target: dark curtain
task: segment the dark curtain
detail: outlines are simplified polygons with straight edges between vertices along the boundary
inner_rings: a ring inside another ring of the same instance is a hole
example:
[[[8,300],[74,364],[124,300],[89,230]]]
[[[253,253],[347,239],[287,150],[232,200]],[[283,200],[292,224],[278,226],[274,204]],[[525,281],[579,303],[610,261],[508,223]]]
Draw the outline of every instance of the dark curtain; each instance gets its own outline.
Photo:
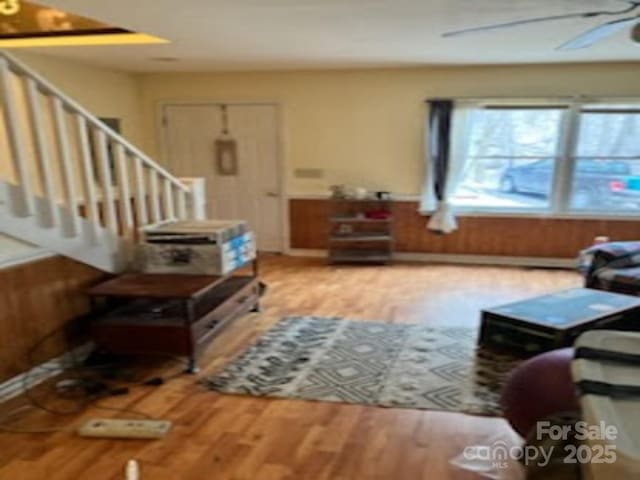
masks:
[[[452,114],[455,103],[451,100],[433,100],[428,102],[430,111],[429,116],[429,154],[432,165],[434,188],[434,193],[436,198],[440,203],[444,198],[447,172],[449,163],[450,141],[450,135],[452,120]]]

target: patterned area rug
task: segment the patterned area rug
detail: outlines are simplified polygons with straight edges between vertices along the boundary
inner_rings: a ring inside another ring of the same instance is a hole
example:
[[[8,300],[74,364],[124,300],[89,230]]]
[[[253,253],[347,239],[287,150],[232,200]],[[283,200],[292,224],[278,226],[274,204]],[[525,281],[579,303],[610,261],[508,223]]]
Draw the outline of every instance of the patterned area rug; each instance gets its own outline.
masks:
[[[500,415],[499,394],[507,375],[521,360],[476,348],[477,330],[463,327],[442,327],[395,324],[316,317],[291,317],[284,319],[260,338],[258,342],[225,367],[223,371],[204,382],[210,389],[224,393],[350,403],[390,407],[455,411],[484,415]]]

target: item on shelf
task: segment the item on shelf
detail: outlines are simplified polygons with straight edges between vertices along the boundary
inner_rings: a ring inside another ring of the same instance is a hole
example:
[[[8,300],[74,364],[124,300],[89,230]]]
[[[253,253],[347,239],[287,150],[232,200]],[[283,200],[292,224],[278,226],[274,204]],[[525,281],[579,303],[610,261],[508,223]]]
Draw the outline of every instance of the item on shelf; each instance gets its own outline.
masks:
[[[368,193],[367,189],[360,187],[355,187],[353,190],[353,197],[359,200],[363,200],[367,198],[369,194]]]
[[[348,199],[365,200],[369,198],[374,198],[366,188],[362,187],[344,185],[334,185],[330,187],[331,193],[332,193],[331,198],[336,199]]]
[[[364,213],[364,216],[369,219],[380,220],[385,220],[390,219],[392,216],[392,212],[386,209],[378,209],[376,210],[371,210]]]
[[[336,199],[340,199],[347,198],[348,196],[348,187],[345,185],[334,185],[330,187],[330,189],[332,194],[332,198]]]
[[[376,192],[375,193],[375,197],[380,200],[391,200],[391,193],[387,191],[378,191]]]
[[[175,222],[145,230],[143,234],[143,242],[137,248],[136,254],[138,269],[144,273],[154,273],[224,275],[251,262],[257,255],[255,238],[245,221],[203,221],[201,222]]]
[[[341,224],[338,229],[337,233],[341,235],[348,235],[353,233],[353,226],[348,224]]]

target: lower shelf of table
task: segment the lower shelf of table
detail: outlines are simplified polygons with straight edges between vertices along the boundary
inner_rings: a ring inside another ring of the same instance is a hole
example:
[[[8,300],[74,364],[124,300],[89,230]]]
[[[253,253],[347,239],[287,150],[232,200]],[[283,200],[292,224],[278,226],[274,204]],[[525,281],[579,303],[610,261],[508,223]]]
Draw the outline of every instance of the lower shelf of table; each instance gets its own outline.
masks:
[[[332,263],[367,263],[384,264],[392,261],[392,253],[388,250],[368,250],[362,249],[360,250],[332,250],[329,255],[329,261]]]

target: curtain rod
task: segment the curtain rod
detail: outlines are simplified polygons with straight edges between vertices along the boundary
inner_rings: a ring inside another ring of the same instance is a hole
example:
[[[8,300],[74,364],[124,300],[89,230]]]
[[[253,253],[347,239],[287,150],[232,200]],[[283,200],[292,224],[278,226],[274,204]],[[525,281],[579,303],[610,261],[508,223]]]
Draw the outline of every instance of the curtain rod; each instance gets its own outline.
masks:
[[[554,99],[573,100],[585,97],[581,96],[488,96],[484,97],[468,96],[452,96],[450,97],[430,97],[426,99],[427,102],[431,101],[454,100],[477,101],[506,100],[533,100]]]
[[[540,95],[538,96],[489,96],[485,97],[463,96],[439,97],[427,98],[425,102],[443,101],[448,100],[459,101],[478,102],[507,101],[511,100],[518,101],[539,101],[544,100],[559,101],[578,102],[588,100],[604,100],[611,99],[622,100],[626,99],[636,101],[640,100],[640,95],[586,95],[564,96],[548,96]]]

